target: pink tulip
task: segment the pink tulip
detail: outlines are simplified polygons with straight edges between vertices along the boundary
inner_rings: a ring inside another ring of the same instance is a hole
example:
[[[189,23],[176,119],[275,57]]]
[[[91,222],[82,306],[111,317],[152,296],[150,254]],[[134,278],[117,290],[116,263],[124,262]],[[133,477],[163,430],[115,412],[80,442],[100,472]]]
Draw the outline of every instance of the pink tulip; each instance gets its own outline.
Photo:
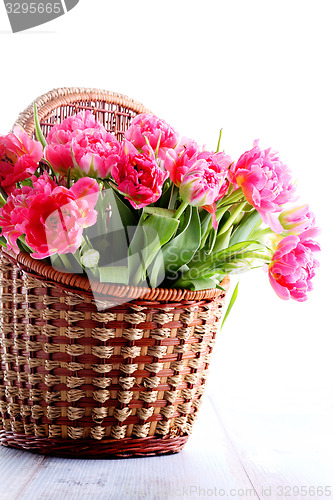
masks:
[[[11,194],[16,188],[16,183],[28,178],[33,175],[36,170],[38,165],[31,156],[25,154],[18,158],[16,162],[12,164],[7,161],[3,162],[0,162],[0,171],[1,185],[4,189],[7,194]],[[5,156],[8,158],[8,155]]]
[[[167,149],[175,147],[179,137],[177,132],[163,120],[151,114],[143,113],[136,116],[132,121],[131,125],[125,133],[125,138],[133,144],[138,150],[145,150],[146,144],[146,138],[153,150],[156,151],[157,146],[159,143],[158,158],[163,160]]]
[[[83,229],[95,224],[97,219],[97,213],[94,207],[97,202],[99,191],[98,183],[94,179],[88,178],[81,178],[69,189],[57,185],[45,172],[40,178],[32,177],[33,186],[25,186],[21,189],[16,189],[8,199],[6,204],[0,209],[0,220],[2,227],[1,235],[7,237],[8,247],[18,254],[17,238],[24,233],[26,243],[33,249],[32,258],[41,259],[54,254],[74,253],[81,246]]]
[[[76,172],[81,176],[86,175],[92,177],[104,179],[105,178],[110,177],[112,167],[120,160],[121,150],[120,144],[114,135],[108,132],[102,133],[98,131],[94,131],[90,129],[79,133],[73,141],[72,146],[73,157],[75,158],[76,165],[74,169],[74,176]]]
[[[309,209],[309,205],[303,205],[303,206],[291,208],[291,209],[283,211],[279,216],[279,220],[284,230],[285,230],[290,234],[295,234],[297,235],[315,226],[315,218],[313,213]]]
[[[5,205],[0,210],[0,225],[2,228],[1,236],[5,237],[7,241],[7,249],[13,251],[18,254],[20,250],[17,244],[17,239],[25,232],[25,225],[27,218],[27,197],[31,196],[32,188],[29,186],[24,186],[20,189],[18,188],[14,189],[8,198]]]
[[[221,199],[225,194],[229,187],[229,183],[227,178],[229,166],[232,164],[232,160],[230,156],[222,152],[215,153],[206,151],[203,151],[197,155],[197,160],[205,160],[210,170],[213,171],[224,179],[220,185],[220,190],[218,196],[215,201]]]
[[[162,193],[163,184],[168,176],[167,172],[160,169],[156,162],[152,148],[147,153],[140,153],[129,141],[125,140],[122,142],[123,147],[121,160],[112,167],[112,176],[117,184],[117,188],[129,201],[133,207],[138,209],[155,202],[159,199]]]
[[[103,133],[107,132],[106,131],[102,124],[97,121],[93,114],[89,110],[85,110],[75,115],[70,116],[62,121],[60,124],[57,124],[52,127],[46,138],[48,144],[56,145],[54,144],[64,145],[71,143],[72,139],[81,131],[85,130],[90,129]]]
[[[293,199],[295,190],[292,181],[291,174],[287,166],[282,163],[275,152],[269,149],[263,150],[259,148],[258,141],[255,141],[253,148],[242,155],[237,162],[231,169],[231,178],[238,186],[242,188],[244,195],[248,202],[257,209],[263,221],[274,231],[278,233],[282,232],[283,228],[278,219],[278,213],[282,210],[281,206]]]
[[[179,193],[183,201],[193,206],[202,207],[212,214],[213,229],[217,229],[217,222],[215,217],[216,207],[215,202],[224,196],[228,188],[227,174],[231,159],[223,153],[212,153],[205,151],[195,155],[189,162],[190,167],[185,172],[179,185]]]
[[[312,290],[312,284],[311,280],[315,274],[314,269],[319,265],[318,261],[314,259],[314,252],[319,251],[320,247],[318,243],[312,239],[319,234],[318,228],[312,228],[299,235],[290,235],[282,239],[278,245],[268,269],[270,282],[277,295],[283,299],[294,299],[298,301],[305,301],[307,298],[307,292]]]
[[[29,155],[37,164],[42,157],[43,151],[42,145],[38,142],[30,138],[24,130],[20,126],[15,126],[12,133],[6,136],[7,138],[7,148],[11,151],[18,157],[19,157],[25,154]]]
[[[178,188],[180,184],[184,175],[190,167],[194,164],[196,160],[196,156],[200,153],[200,148],[198,144],[194,141],[186,138],[182,138],[180,142],[175,149],[167,149],[164,161],[164,167],[168,172],[171,180]]]
[[[206,166],[218,174],[222,174],[225,180],[221,185],[218,199],[223,197],[228,188],[227,173],[229,167],[232,163],[232,159],[229,156],[222,152],[217,153],[206,151],[200,151],[198,144],[196,142],[189,139],[183,138],[178,146],[173,150],[171,149],[167,151],[164,163],[164,167],[169,173],[170,178],[175,185],[179,187],[188,170],[192,168],[196,163],[198,161],[204,160]]]
[[[224,180],[224,175],[216,172],[207,166],[207,162],[203,159],[196,161],[191,168],[189,168],[183,177],[179,187],[179,193],[183,201],[193,206],[201,207],[205,205],[210,205],[216,201],[219,195],[221,186]]]
[[[73,162],[71,148],[71,143],[66,144],[68,145],[54,144],[46,146],[44,154],[46,159],[51,165],[54,171],[65,177],[67,177],[68,170],[73,168]]]
[[[104,179],[110,176],[112,166],[118,162],[120,158],[121,147],[115,136],[103,130],[93,129],[85,129],[76,133],[75,137],[72,137],[71,142],[64,144],[51,144],[46,147],[45,152],[45,157],[50,163],[55,171],[66,177],[69,168],[71,168],[71,177],[78,178],[85,176]]]
[[[15,127],[14,132],[4,136],[0,136],[0,183],[8,195],[16,189],[16,183],[25,179],[33,175],[43,154],[43,150],[42,146],[39,142],[35,141],[28,136],[24,130],[19,127]]]
[[[68,117],[61,123],[53,126],[47,137],[48,146],[45,149],[45,158],[52,166],[54,171],[66,177],[70,167],[71,169],[71,176],[75,179],[86,176],[103,179],[110,176],[111,169],[111,165],[119,161],[120,153],[120,145],[115,136],[107,131],[101,123],[99,123],[90,111],[85,111],[73,116]],[[106,167],[107,159],[109,167]]]

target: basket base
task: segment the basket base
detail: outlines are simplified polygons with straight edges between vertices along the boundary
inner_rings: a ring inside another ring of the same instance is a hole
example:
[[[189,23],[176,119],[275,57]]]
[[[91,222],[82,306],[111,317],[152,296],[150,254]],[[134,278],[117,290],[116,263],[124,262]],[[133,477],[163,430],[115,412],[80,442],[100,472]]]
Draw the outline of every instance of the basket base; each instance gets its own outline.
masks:
[[[74,440],[70,439],[59,439],[39,438],[2,430],[0,433],[0,442],[3,446],[16,448],[40,454],[62,457],[95,459],[100,458],[129,458],[172,454],[177,453],[182,450],[188,439],[189,435],[173,437],[167,436],[160,438],[154,436],[135,439],[131,438],[116,440],[112,439],[99,441],[83,439]]]

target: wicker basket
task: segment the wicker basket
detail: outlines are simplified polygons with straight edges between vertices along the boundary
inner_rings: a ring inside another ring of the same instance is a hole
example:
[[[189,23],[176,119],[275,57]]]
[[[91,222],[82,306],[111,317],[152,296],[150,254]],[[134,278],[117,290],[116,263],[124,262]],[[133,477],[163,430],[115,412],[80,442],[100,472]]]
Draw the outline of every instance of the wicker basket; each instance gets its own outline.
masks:
[[[187,440],[198,410],[204,389],[211,352],[220,323],[225,292],[217,289],[194,292],[188,290],[128,287],[90,281],[82,276],[60,272],[24,253],[17,255],[2,251],[0,258],[0,319],[1,329],[0,414],[1,444],[46,454],[80,457],[128,457],[180,452]],[[121,137],[133,116],[146,110],[143,106],[121,95],[103,91],[83,89],[58,89],[38,99],[39,117],[45,133],[56,122],[81,109],[92,109],[106,128]],[[31,105],[19,118],[18,122],[32,135],[34,130]],[[114,307],[120,296],[127,301]],[[230,282],[226,278],[223,285],[226,291]],[[98,307],[101,300],[103,304],[103,311]]]

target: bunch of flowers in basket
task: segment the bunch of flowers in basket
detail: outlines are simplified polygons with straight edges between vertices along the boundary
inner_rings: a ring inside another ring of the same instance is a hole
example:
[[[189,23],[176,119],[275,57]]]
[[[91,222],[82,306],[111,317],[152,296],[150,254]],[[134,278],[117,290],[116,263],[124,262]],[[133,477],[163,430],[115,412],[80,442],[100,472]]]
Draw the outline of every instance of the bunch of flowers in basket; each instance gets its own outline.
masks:
[[[72,272],[86,273],[89,277],[125,285],[177,287],[197,290],[218,287],[225,275],[261,266],[267,269],[270,283],[281,298],[302,301],[306,299],[318,263],[314,256],[320,247],[314,239],[318,233],[313,215],[308,206],[294,206],[295,188],[290,171],[273,150],[260,148],[258,141],[236,161],[223,152],[203,150],[194,140],[182,137],[162,119],[150,114],[136,115],[120,142],[97,121],[91,111],[83,111],[52,127],[45,139],[38,121],[35,108],[36,140],[29,138],[22,128],[15,127],[12,133],[0,137],[0,161],[1,207],[0,212],[1,244],[12,252],[28,251],[35,259],[45,259],[53,265]]]

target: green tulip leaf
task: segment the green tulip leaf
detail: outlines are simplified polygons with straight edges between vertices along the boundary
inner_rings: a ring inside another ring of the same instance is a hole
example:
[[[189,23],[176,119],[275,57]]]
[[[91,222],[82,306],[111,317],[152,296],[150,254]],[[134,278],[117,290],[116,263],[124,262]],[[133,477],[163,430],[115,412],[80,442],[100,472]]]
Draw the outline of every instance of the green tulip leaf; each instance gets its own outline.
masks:
[[[230,240],[230,245],[231,245],[247,240],[251,234],[261,223],[261,219],[259,213],[255,210],[242,220],[242,221],[238,226],[234,232]]]
[[[144,213],[149,214],[159,215],[165,217],[173,218],[174,214],[175,214],[175,210],[172,210],[164,208],[156,207],[151,207],[147,206],[143,208]]]
[[[149,276],[151,281],[152,286],[157,286],[158,281],[160,282],[165,277],[169,277],[176,273],[181,267],[191,261],[194,255],[200,246],[201,236],[200,220],[199,216],[198,209],[194,207],[188,206],[184,214],[184,224],[181,232],[173,239],[163,246],[161,254],[155,261]]]
[[[238,295],[238,288],[239,282],[237,282],[230,300],[225,314],[221,325],[221,329],[222,329],[226,320],[227,319],[234,304]]]
[[[112,194],[114,199],[118,212],[121,221],[124,226],[133,226],[137,225],[138,221],[136,214],[138,210],[131,210],[125,203],[121,198],[120,195],[113,190],[107,191],[107,200],[109,195],[111,198],[110,203],[112,207],[113,205]],[[115,216],[113,212],[112,217]]]
[[[100,281],[105,282],[125,284],[127,285],[129,280],[128,270],[128,266],[105,266],[103,267],[99,267]]]
[[[216,278],[198,278],[196,279],[182,279],[178,280],[175,284],[175,288],[184,288],[197,291],[198,290],[203,290],[215,288],[220,283],[220,279]]]
[[[140,281],[144,281],[148,267],[153,261],[157,254],[161,251],[161,247],[170,240],[177,230],[180,220],[155,214],[151,214],[147,216],[144,212],[141,217],[138,225],[129,248],[129,256],[138,256],[129,260],[130,268],[130,276],[134,276],[134,284],[138,284]]]
[[[38,115],[36,103],[34,103],[34,118],[35,132],[37,140],[42,144],[42,145],[44,149],[47,145],[47,143],[44,135],[42,131],[38,117]]]

